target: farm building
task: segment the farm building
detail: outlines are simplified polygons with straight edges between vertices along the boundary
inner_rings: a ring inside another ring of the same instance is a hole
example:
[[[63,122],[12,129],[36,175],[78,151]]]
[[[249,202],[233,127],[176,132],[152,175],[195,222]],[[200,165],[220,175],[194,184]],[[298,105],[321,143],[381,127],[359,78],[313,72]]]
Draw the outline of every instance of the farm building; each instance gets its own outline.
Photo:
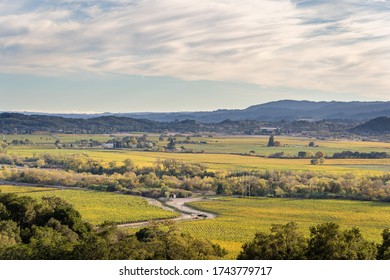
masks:
[[[113,149],[114,148],[114,144],[112,143],[103,143],[102,146],[104,149]]]

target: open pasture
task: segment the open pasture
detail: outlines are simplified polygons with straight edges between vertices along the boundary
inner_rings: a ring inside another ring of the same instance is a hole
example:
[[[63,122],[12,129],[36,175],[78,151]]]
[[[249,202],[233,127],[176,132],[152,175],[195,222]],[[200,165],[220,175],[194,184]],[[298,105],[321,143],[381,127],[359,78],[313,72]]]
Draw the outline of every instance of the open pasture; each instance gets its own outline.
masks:
[[[122,162],[130,157],[137,166],[152,166],[157,160],[174,159],[189,162],[198,163],[198,162],[206,164],[207,168],[214,171],[260,170],[284,170],[307,171],[334,172],[362,172],[376,174],[384,172],[390,172],[390,158],[386,159],[327,159],[324,165],[310,165],[310,159],[301,159],[267,158],[255,156],[251,156],[227,154],[213,154],[203,153],[199,154],[183,153],[149,152],[144,151],[122,150],[83,150],[25,147],[10,147],[9,152],[15,154],[23,156],[32,156],[45,153],[56,154],[66,154],[85,153],[95,159],[99,159],[107,163],[112,161]]]
[[[281,147],[267,147],[268,140],[268,136],[215,136],[213,137],[191,137],[189,141],[198,142],[207,142],[207,144],[177,144],[178,147],[183,146],[188,149],[192,149],[198,152],[202,150],[206,153],[219,153],[226,154],[235,153],[244,154],[254,150],[256,155],[267,156],[277,152],[283,152],[288,156],[296,156],[299,151],[303,151],[315,153],[320,150],[327,155],[332,155],[336,152],[341,152],[346,150],[362,152],[369,152],[373,151],[380,152],[390,152],[390,143],[352,140],[343,139],[329,140],[323,140],[311,138],[284,136],[275,136],[275,141],[281,142]],[[24,140],[28,139],[33,143],[48,148],[55,148],[54,144],[57,139],[62,143],[70,143],[82,140],[87,140],[91,139],[102,142],[112,139],[112,136],[122,137],[130,135],[137,136],[142,136],[142,133],[134,134],[116,134],[112,135],[104,134],[100,135],[96,134],[48,134],[16,135],[3,135],[1,139],[10,142],[13,140]],[[167,137],[165,136],[163,141],[159,141],[159,136],[155,134],[147,134],[149,139],[156,142],[158,147],[163,147],[167,145]],[[186,137],[176,137],[177,141],[185,141]],[[309,142],[314,142],[317,147],[309,147]]]
[[[216,198],[214,199],[191,203],[190,205],[204,211],[210,211],[218,214],[217,218],[213,220],[206,220],[194,222],[185,222],[180,224],[181,229],[194,235],[206,238],[218,243],[226,248],[229,252],[229,257],[234,258],[239,252],[243,243],[253,239],[255,233],[259,231],[268,232],[273,224],[285,224],[291,221],[296,222],[306,236],[309,237],[309,227],[324,222],[335,222],[341,225],[342,229],[357,227],[360,229],[364,237],[372,241],[380,242],[383,229],[390,227],[390,203],[369,202],[340,200],[308,200],[292,199],[262,198]]]
[[[2,193],[14,193],[39,199],[45,196],[56,196],[62,198],[72,204],[81,214],[83,219],[95,225],[99,225],[106,221],[118,223],[145,221],[160,219],[173,218],[179,215],[174,212],[166,211],[156,206],[151,205],[144,199],[140,197],[103,192],[80,190],[44,188],[17,186],[6,186],[0,185],[0,189]]]
[[[347,150],[363,152],[369,152],[373,151],[382,152],[390,152],[390,143],[357,141],[349,140],[321,140],[299,137],[295,137],[275,136],[275,141],[279,141],[281,143],[281,147],[267,147],[268,140],[268,136],[226,137],[203,138],[203,141],[207,141],[208,144],[184,144],[184,147],[196,150],[203,150],[207,153],[249,153],[250,151],[254,151],[256,155],[268,156],[277,152],[282,152],[287,156],[296,156],[301,151],[310,152],[314,154],[319,151],[331,156],[335,153]],[[308,147],[310,141],[312,141],[319,147]],[[194,138],[193,140],[198,141],[199,139]]]

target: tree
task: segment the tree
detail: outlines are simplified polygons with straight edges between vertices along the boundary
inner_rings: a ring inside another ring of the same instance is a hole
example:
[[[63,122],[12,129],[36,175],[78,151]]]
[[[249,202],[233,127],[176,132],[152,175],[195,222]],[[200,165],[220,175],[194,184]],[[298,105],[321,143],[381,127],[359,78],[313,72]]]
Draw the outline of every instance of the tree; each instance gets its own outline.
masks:
[[[309,142],[308,146],[310,147],[314,147],[315,146],[315,142],[311,141],[312,142]]]
[[[320,165],[324,164],[325,160],[325,156],[323,152],[319,151],[317,152],[316,152],[315,156],[316,157],[311,160],[311,164],[314,165],[320,164]]]
[[[0,152],[2,153],[6,153],[7,151],[8,145],[7,143],[3,141],[3,142],[0,143]]]
[[[17,223],[11,220],[7,220],[3,221],[0,221],[0,249],[13,246],[21,242],[20,232],[20,228],[18,227]]]
[[[268,142],[267,147],[273,147],[275,145],[274,136],[275,135],[271,135],[269,138]]]
[[[307,152],[303,151],[299,151],[301,152],[298,152],[298,158],[306,158],[307,156]]]
[[[135,166],[133,161],[130,159],[125,159],[123,163],[124,163],[123,167],[123,171],[128,172],[134,170]]]
[[[168,142],[169,140],[167,147],[167,149],[172,150],[176,149],[176,138],[172,137],[169,137]]]
[[[382,231],[382,240],[383,238],[382,245],[381,243],[378,247],[378,252],[377,259],[388,260],[390,259],[390,229],[388,228]]]
[[[40,168],[45,166],[45,162],[44,159],[40,159],[36,161],[36,165],[39,169]]]
[[[361,235],[359,229],[353,228],[349,230],[341,231],[338,224],[331,222],[327,222],[310,228],[310,232],[311,232],[308,244],[307,258],[313,260],[356,260],[375,259],[376,253],[376,248],[374,243],[366,241]]]
[[[318,158],[324,157],[324,153],[320,151],[318,151],[317,153],[316,151],[315,157]]]
[[[219,246],[208,241],[192,237],[191,235],[179,232],[174,222],[170,221],[165,221],[167,222],[153,223],[148,227],[140,230],[136,233],[136,235],[138,241],[144,244],[144,249],[150,254],[148,259],[159,260],[170,260],[179,259],[183,260],[194,259],[212,259],[219,258],[225,255],[226,251]]]
[[[258,260],[262,259],[283,260],[294,260],[305,259],[306,245],[307,247],[306,241],[302,233],[299,232],[295,223],[291,222],[284,225],[273,225],[270,234],[261,233],[257,233],[253,241],[244,244],[242,252],[239,254],[238,259],[243,260]]]
[[[281,147],[281,145],[280,141],[274,141],[274,147]]]

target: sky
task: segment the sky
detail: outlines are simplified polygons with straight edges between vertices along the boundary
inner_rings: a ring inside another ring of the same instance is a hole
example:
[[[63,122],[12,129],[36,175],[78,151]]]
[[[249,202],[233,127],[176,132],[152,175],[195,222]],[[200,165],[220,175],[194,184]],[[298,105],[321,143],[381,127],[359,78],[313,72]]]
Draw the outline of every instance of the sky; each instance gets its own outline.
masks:
[[[208,0],[103,0],[99,1],[73,0],[0,0],[0,111],[73,112],[130,112],[199,111],[219,109],[240,109],[253,105],[281,99],[340,101],[390,101],[390,0]]]

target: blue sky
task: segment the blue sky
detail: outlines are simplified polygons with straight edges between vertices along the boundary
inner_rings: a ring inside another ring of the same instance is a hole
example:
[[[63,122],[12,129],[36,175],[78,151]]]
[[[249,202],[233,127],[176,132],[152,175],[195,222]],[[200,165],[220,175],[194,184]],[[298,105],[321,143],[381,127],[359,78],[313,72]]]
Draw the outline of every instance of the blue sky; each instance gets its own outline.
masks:
[[[195,1],[177,0],[110,0],[98,1],[64,0],[51,1],[47,0],[0,0],[0,111],[96,112],[196,111],[224,108],[244,108],[251,105],[279,99],[334,100],[390,100],[390,2],[385,0],[362,1],[358,0],[297,0],[293,1],[281,0],[199,0]]]

